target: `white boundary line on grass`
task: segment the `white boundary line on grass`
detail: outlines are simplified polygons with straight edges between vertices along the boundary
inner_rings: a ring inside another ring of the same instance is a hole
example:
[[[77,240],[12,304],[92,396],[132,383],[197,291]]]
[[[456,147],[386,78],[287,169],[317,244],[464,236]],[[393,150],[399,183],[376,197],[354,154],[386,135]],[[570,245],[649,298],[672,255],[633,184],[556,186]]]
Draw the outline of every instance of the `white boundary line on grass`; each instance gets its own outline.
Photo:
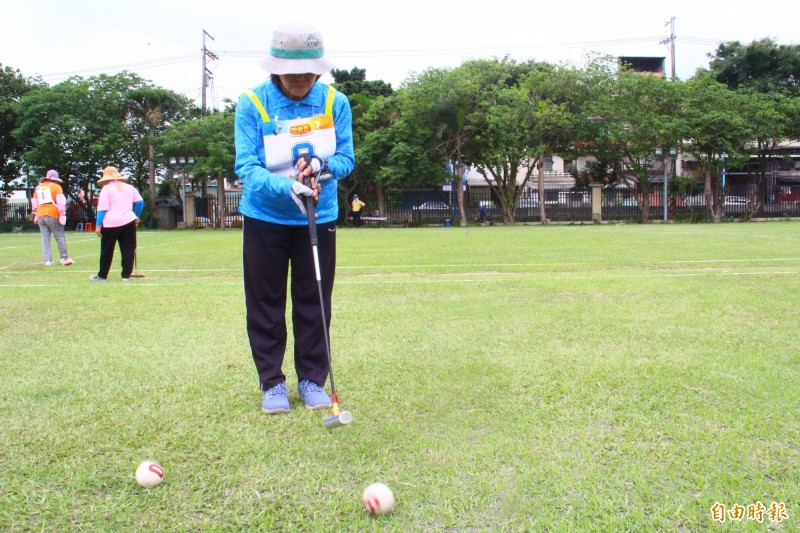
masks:
[[[750,259],[718,259],[714,260],[710,259],[706,260],[674,260],[658,262],[660,261],[644,261],[643,264],[655,264],[664,263],[668,264],[679,263],[719,263],[742,262],[767,262],[790,261],[800,261],[800,258],[754,258]]]
[[[39,275],[43,272],[51,272],[55,275],[61,274],[80,273],[87,274],[96,273],[97,269],[91,270],[84,270],[60,266],[56,264],[51,267],[42,267],[53,270],[36,270],[14,271],[3,272],[4,275]],[[166,273],[203,272],[241,272],[241,268],[232,268],[228,269],[137,269],[136,272],[147,273],[154,273],[161,272]],[[37,261],[36,265],[42,264]],[[191,279],[198,279],[196,276]],[[0,267],[1,270],[6,267]]]
[[[86,284],[97,285],[104,285],[108,284],[112,286],[133,287],[182,286],[189,286],[201,280],[214,280],[216,285],[223,286],[227,285],[238,286],[243,286],[242,281],[237,278],[237,281],[220,281],[221,278],[215,277],[192,277],[190,282],[186,282],[187,278],[172,278],[144,281],[146,280],[139,280],[128,282],[123,284],[119,277],[110,278],[105,282],[96,282],[86,279]],[[55,283],[23,283],[17,284],[0,282],[0,289],[7,288],[59,287],[64,287],[70,284],[65,282]],[[84,283],[83,279],[78,283]]]
[[[359,270],[410,269],[439,268],[486,267],[491,268],[537,266],[578,266],[590,264],[582,262],[568,262],[566,263],[469,263],[447,264],[423,264],[401,265],[363,265],[337,266],[336,270]],[[759,258],[755,259],[686,260],[660,261],[644,261],[637,263],[645,265],[674,264],[702,264],[725,263],[766,262],[800,261],[800,258]],[[141,272],[220,272],[241,271],[241,267],[235,268],[196,268],[174,269],[142,269]],[[29,271],[9,271],[4,274],[40,274],[40,270],[31,270]],[[0,271],[11,267],[10,266],[0,266]],[[29,263],[32,265],[39,265],[40,261]],[[78,269],[69,269],[74,273]]]
[[[360,265],[336,266],[336,270],[375,270],[398,269],[398,270],[436,268],[491,268],[548,266],[554,267],[563,266],[576,266],[589,265],[593,263],[579,262],[545,263],[539,262],[535,263],[475,263],[388,265]],[[655,265],[688,264],[738,263],[759,262],[779,262],[796,261],[800,262],[800,258],[754,258],[750,259],[725,259],[691,260],[645,261],[640,261],[631,265]],[[144,273],[149,273],[230,272],[241,272],[241,267],[235,268],[195,268],[173,269],[142,269],[137,271]],[[40,274],[41,270],[30,270],[28,271],[9,271],[3,273],[8,275],[15,274],[21,275],[28,274]],[[95,271],[73,269],[61,271],[65,273],[74,272],[90,273]],[[8,266],[0,266],[0,271],[9,268]],[[506,274],[502,273],[485,272],[482,274]],[[671,269],[656,269],[652,271],[662,271]],[[508,274],[521,274],[518,272],[512,272]],[[371,274],[381,276],[385,274]],[[440,273],[431,273],[432,276]],[[625,270],[624,266],[619,270]],[[39,264],[38,260],[35,264]]]
[[[386,269],[395,268],[399,269],[420,268],[444,268],[467,267],[475,268],[478,267],[508,267],[531,266],[579,266],[589,264],[584,262],[540,263],[470,263],[448,264],[422,264],[400,265],[357,265],[343,266],[337,265],[336,270],[373,269]]]
[[[800,270],[793,271],[774,271],[744,272],[708,271],[693,273],[645,273],[641,274],[628,272],[612,272],[604,271],[596,275],[582,275],[572,276],[567,273],[546,276],[536,274],[537,279],[579,280],[588,279],[596,279],[600,277],[651,278],[662,277],[666,278],[673,277],[734,276],[751,276],[796,275],[800,274]],[[474,273],[477,277],[450,279],[395,279],[345,280],[338,280],[336,284],[348,285],[371,284],[404,284],[461,283],[483,282],[487,279],[480,279],[484,275],[507,276],[517,276],[530,275],[530,273]]]
[[[433,264],[389,265],[355,265],[345,266],[337,265],[337,270],[358,269],[366,269],[370,268],[379,269],[395,268],[399,269],[416,268],[440,268],[463,267],[506,267],[529,266],[576,266],[596,264],[598,263],[578,262],[529,262],[527,263],[467,263]],[[633,264],[659,264],[692,263],[765,262],[800,261],[800,257],[786,257],[784,258],[759,258],[737,259],[708,259],[686,260],[644,261],[639,261]]]
[[[563,281],[596,279],[600,277],[651,278],[730,276],[771,276],[796,275],[800,274],[800,269],[795,270],[740,272],[711,269],[705,269],[699,272],[689,272],[671,273],[667,271],[646,271],[642,272],[620,271],[601,271],[594,275],[562,273],[549,273],[549,275],[536,275],[537,280],[546,279],[554,279]],[[342,285],[406,284],[468,283],[487,282],[492,278],[530,276],[530,272],[510,272],[506,273],[477,272],[460,274],[468,277],[429,279],[423,279],[402,273],[403,279],[387,279],[388,276],[370,277],[370,279],[340,280],[335,283]],[[121,284],[112,279],[107,282],[110,286],[129,287],[151,287],[192,285],[199,279],[205,279],[214,280],[217,285],[241,286],[241,280],[226,282],[217,277],[207,277],[180,278],[174,278],[176,282],[160,280],[138,280],[131,283]],[[10,283],[0,283],[0,288],[27,288],[54,287],[63,286],[63,283],[14,284]],[[436,276],[451,276],[452,273],[430,274]]]

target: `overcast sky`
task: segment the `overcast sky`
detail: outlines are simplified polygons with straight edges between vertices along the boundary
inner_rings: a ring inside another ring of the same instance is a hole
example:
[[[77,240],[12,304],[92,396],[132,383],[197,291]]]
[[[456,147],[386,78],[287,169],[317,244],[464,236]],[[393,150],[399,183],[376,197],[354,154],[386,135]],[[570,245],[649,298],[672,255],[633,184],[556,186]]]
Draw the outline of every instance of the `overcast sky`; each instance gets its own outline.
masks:
[[[666,71],[670,71],[669,48],[659,42],[671,35],[669,21],[674,15],[676,72],[680,79],[690,78],[698,67],[708,66],[707,54],[715,50],[719,41],[738,40],[743,43],[770,36],[781,44],[798,44],[797,0],[777,0],[767,3],[736,3],[729,0],[674,0],[670,2],[565,0],[550,2],[518,0],[402,0],[398,1],[360,0],[281,2],[274,0],[103,0],[0,0],[0,64],[20,70],[24,76],[41,76],[50,86],[72,75],[88,76],[130,70],[159,85],[200,101],[202,81],[202,51],[204,29],[213,39],[207,38],[207,46],[219,59],[208,62],[213,78],[207,95],[209,107],[223,107],[223,98],[237,99],[243,90],[262,82],[267,75],[256,63],[268,50],[273,28],[288,22],[305,21],[321,29],[328,54],[339,69],[366,68],[367,80],[384,80],[396,88],[411,74],[432,67],[456,67],[467,59],[509,56],[514,58],[583,64],[591,52],[614,55],[666,57]]]

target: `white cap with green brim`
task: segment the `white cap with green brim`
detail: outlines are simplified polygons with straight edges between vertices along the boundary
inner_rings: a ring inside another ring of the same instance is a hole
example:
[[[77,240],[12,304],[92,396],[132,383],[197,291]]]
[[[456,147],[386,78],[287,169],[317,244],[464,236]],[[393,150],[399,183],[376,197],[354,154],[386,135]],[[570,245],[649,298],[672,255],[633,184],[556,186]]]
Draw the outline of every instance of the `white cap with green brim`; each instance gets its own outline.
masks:
[[[293,26],[284,26],[274,31],[271,48],[270,55],[260,60],[260,66],[272,74],[302,74],[311,73],[319,75],[326,74],[333,68],[333,64],[325,57],[324,42],[319,31],[309,26],[291,25]]]

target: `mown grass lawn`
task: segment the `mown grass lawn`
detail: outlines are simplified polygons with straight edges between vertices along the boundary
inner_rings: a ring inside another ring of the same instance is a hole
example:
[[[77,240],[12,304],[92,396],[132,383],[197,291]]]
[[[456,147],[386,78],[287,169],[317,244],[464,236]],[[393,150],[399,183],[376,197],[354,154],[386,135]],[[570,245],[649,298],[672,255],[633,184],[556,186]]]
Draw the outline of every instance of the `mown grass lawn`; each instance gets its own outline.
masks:
[[[43,267],[38,234],[0,234],[0,462],[0,529],[14,531],[188,530],[193,531],[588,531],[696,531],[716,528],[711,506],[783,505],[786,514],[724,523],[732,530],[796,529],[800,512],[800,222],[750,224],[547,226],[339,230],[332,333],[333,368],[342,405],[355,415],[347,428],[325,431],[320,420],[329,413],[306,411],[294,392],[296,381],[290,356],[285,363],[293,410],[289,415],[269,416],[260,413],[260,393],[245,334],[240,231],[142,231],[139,235],[138,268],[146,277],[123,285],[116,264],[106,284],[87,281],[98,265],[99,241],[93,234],[67,234],[74,267]],[[374,519],[363,512],[361,490],[377,480],[393,488],[397,504],[393,513]],[[136,466],[148,457],[161,462],[167,474],[161,486],[141,490],[132,479]]]

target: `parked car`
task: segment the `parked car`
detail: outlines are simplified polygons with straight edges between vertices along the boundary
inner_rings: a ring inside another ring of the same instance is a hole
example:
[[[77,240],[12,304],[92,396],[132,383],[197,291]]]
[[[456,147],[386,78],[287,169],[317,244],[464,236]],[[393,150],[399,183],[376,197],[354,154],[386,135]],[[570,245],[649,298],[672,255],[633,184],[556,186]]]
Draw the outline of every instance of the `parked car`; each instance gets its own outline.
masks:
[[[242,227],[243,223],[243,218],[241,214],[225,216],[224,220],[225,220],[226,227],[233,228],[237,228]]]
[[[516,206],[517,209],[526,208],[538,208],[539,204],[538,199],[534,198],[522,198],[517,201]]]
[[[744,197],[740,196],[724,196],[724,205],[741,205],[745,206],[750,203],[748,199]]]
[[[733,195],[724,196],[723,205],[729,207],[745,207],[751,204],[751,201],[745,197]],[[683,205],[692,206],[706,206],[706,199],[704,194],[691,196],[686,198]]]
[[[451,209],[445,202],[432,200],[424,202],[418,206],[413,207],[414,210],[446,210]]]
[[[216,216],[213,217],[213,220],[207,217],[201,216],[197,216],[195,219],[195,224],[196,228],[214,228],[216,225],[218,220]],[[233,215],[229,215],[224,217],[226,227],[233,228],[242,227],[242,214],[235,214]]]
[[[705,206],[706,204],[705,195],[699,194],[700,195],[689,196],[684,199],[684,205],[689,206]]]
[[[490,200],[480,200],[478,203],[478,207],[480,208],[482,207],[488,209],[494,208],[496,207],[494,201]]]
[[[623,207],[637,207],[639,206],[638,201],[635,197],[631,197],[623,199],[616,205]]]
[[[743,214],[747,212],[754,204],[751,200],[746,197],[730,195],[732,196],[725,196],[723,203],[723,212]]]

